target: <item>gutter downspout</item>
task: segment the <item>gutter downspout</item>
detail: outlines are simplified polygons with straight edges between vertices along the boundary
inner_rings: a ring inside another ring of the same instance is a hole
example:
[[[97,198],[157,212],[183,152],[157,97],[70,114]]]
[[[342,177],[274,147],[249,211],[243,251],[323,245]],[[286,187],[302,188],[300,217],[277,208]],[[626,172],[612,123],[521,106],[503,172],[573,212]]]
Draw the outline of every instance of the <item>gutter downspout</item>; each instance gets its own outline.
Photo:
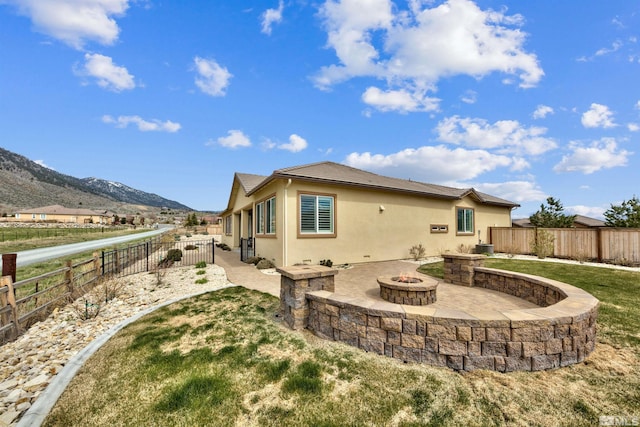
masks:
[[[283,218],[284,222],[283,231],[283,266],[288,266],[288,235],[287,231],[288,227],[288,211],[287,207],[288,197],[288,187],[292,184],[292,180],[289,178],[284,188],[284,214]]]

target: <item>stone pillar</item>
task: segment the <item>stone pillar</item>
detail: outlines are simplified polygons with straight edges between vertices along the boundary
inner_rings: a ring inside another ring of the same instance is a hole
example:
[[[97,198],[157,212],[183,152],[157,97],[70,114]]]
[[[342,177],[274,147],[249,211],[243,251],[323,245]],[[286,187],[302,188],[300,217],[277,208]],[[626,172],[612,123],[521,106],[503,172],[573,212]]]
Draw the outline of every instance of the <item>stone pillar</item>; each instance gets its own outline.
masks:
[[[483,267],[485,256],[483,255],[471,254],[444,254],[444,278],[445,282],[457,285],[470,287],[474,286],[474,271],[475,267]]]
[[[338,271],[329,267],[310,265],[302,265],[298,266],[289,266],[276,269],[281,275],[280,304],[280,311],[285,323],[293,330],[303,329],[308,325],[309,309],[306,297],[307,292],[322,290],[333,292],[335,291],[334,277]]]

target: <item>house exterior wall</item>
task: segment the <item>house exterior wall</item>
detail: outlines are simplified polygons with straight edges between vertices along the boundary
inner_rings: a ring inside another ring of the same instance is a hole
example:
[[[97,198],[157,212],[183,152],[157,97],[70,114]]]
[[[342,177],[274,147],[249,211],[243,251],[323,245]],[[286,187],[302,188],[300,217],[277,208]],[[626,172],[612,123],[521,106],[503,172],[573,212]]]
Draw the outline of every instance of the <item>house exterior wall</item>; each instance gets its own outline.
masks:
[[[44,213],[18,213],[15,218],[11,218],[9,222],[50,222],[83,224],[90,221],[97,224],[104,224],[108,223],[108,218],[100,215],[74,215],[66,214]]]
[[[253,235],[256,239],[256,255],[269,259],[279,266],[292,265],[299,263],[317,264],[322,260],[329,259],[335,264],[370,262],[410,258],[409,250],[413,245],[421,244],[425,247],[427,256],[439,255],[445,252],[456,252],[459,246],[473,247],[479,242],[478,231],[483,242],[488,241],[488,228],[492,226],[511,226],[511,208],[479,204],[471,195],[461,200],[436,199],[390,191],[376,191],[363,188],[336,186],[297,181],[275,180],[248,198],[239,194],[232,210],[236,213],[250,208],[253,212],[253,221],[256,220],[255,203],[276,196],[276,235]],[[299,194],[318,194],[335,196],[335,236],[299,235]],[[460,235],[457,231],[457,210],[461,207],[474,210],[474,233]],[[223,242],[235,247],[239,244],[239,236],[223,235]],[[434,225],[448,228],[447,232],[431,232]],[[242,237],[247,237],[245,223]],[[231,214],[229,209],[224,215]]]

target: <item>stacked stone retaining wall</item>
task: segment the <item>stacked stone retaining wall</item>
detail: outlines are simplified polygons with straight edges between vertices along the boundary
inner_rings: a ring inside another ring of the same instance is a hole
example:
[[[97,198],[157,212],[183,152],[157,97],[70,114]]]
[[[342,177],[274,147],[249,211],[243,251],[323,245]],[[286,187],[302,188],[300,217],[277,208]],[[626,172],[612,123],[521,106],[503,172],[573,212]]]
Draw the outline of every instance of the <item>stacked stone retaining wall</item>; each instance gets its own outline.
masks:
[[[541,307],[535,308],[487,312],[411,306],[363,298],[359,299],[325,290],[310,291],[305,293],[308,317],[305,324],[316,335],[326,339],[343,342],[366,351],[410,362],[423,363],[465,371],[484,369],[502,372],[546,370],[582,362],[595,349],[598,300],[586,292],[567,284],[535,276],[490,269],[475,265],[471,284],[515,295],[533,302]],[[455,259],[468,260],[456,254]]]

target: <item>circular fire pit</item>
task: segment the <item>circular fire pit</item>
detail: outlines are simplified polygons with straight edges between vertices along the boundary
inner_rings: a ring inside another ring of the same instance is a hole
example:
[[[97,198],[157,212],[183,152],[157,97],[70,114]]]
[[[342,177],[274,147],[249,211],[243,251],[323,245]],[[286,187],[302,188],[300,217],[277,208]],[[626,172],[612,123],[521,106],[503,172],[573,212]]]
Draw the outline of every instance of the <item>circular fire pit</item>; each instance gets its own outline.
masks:
[[[436,280],[424,279],[407,276],[395,276],[393,277],[379,277],[377,281],[380,287],[380,295],[383,299],[392,303],[418,306],[431,304],[436,302],[436,290],[438,283]]]

